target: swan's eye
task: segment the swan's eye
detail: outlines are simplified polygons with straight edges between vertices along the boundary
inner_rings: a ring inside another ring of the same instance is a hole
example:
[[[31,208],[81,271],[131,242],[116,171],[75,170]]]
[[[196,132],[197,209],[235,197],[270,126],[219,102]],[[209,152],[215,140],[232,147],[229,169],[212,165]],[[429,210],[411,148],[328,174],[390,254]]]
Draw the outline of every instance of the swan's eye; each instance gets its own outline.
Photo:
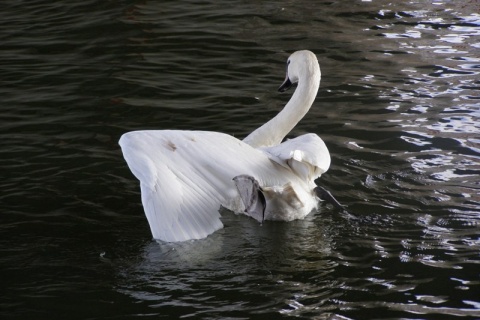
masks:
[[[288,59],[287,62],[287,67],[290,63],[290,59]]]

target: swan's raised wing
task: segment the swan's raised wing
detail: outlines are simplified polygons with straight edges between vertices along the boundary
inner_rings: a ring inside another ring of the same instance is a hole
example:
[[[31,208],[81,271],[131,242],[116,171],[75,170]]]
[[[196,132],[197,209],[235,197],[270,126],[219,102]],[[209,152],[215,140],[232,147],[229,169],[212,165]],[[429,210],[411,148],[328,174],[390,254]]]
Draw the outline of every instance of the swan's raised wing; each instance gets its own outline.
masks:
[[[331,159],[328,149],[322,139],[315,134],[310,133],[286,141],[276,146],[260,149],[268,155],[270,159],[285,167],[289,167],[300,177],[306,181],[312,181],[328,170],[330,165]]]
[[[140,181],[142,201],[147,218],[154,238],[166,241],[180,241],[203,238],[217,230],[223,227],[218,210],[221,202],[221,196],[202,184],[202,180],[192,167],[189,161],[195,162],[195,150],[201,154],[201,150],[196,150],[194,142],[187,150],[185,145],[196,140],[194,136],[178,135],[168,131],[135,131],[124,134],[119,141],[124,156],[132,172]]]
[[[128,165],[133,173],[140,181],[143,206],[154,238],[166,241],[180,241],[203,238],[223,227],[218,210],[221,205],[228,206],[232,199],[238,198],[238,192],[232,179],[241,174],[255,175],[260,180],[263,173],[273,175],[270,160],[263,153],[228,135],[213,132],[195,131],[173,131],[167,130],[153,131],[135,131],[124,134],[119,142]]]

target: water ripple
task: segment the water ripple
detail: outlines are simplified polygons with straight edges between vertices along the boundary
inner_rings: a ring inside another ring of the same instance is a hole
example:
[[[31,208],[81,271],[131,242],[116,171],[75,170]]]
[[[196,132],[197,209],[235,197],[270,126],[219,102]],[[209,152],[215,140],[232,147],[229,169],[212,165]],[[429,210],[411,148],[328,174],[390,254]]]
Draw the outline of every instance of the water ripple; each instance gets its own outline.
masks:
[[[53,313],[63,318],[125,318],[154,317],[241,318],[260,319],[292,316],[305,319],[412,318],[479,317],[478,287],[480,208],[479,175],[480,153],[478,100],[480,96],[478,44],[480,18],[476,1],[396,2],[386,1],[320,2],[312,9],[312,1],[248,2],[151,1],[66,3],[35,0],[24,3],[8,3],[0,14],[2,94],[2,186],[1,265],[6,295],[0,311],[1,317],[50,319]],[[152,242],[142,210],[138,184],[124,163],[116,141],[123,132],[140,129],[189,129],[222,131],[241,138],[276,114],[290,97],[275,90],[284,78],[284,64],[289,52],[306,48],[316,52],[322,67],[322,84],[315,105],[290,136],[314,131],[324,139],[332,155],[332,168],[319,179],[350,211],[338,212],[326,204],[302,221],[259,224],[244,217],[222,212],[225,228],[202,241],[173,244]]]

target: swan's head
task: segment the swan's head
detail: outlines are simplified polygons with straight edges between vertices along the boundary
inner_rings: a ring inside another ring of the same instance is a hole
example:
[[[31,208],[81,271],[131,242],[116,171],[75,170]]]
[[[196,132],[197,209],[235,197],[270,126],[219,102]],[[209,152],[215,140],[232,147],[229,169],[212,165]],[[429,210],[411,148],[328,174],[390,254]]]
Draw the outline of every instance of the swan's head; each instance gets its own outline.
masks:
[[[320,77],[320,70],[318,62],[315,54],[310,51],[306,50],[297,51],[290,55],[287,61],[287,69],[286,76],[285,80],[278,90],[281,92],[288,90],[293,84],[299,82],[299,80],[303,78],[307,78],[313,76]]]

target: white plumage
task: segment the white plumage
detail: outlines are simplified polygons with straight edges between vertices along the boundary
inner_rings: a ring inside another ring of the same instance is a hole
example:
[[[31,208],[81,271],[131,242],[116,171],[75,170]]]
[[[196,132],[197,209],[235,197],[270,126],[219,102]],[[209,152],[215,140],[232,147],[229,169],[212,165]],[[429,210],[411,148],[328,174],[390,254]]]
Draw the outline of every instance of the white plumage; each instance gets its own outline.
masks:
[[[292,82],[298,82],[298,87],[287,105],[277,116],[253,132],[242,141],[223,133],[200,131],[157,130],[129,132],[123,135],[119,142],[126,160],[132,172],[140,181],[143,206],[154,238],[166,241],[180,241],[203,238],[223,227],[218,209],[222,206],[235,212],[250,215],[245,209],[244,200],[232,178],[242,175],[250,176],[257,180],[266,201],[264,212],[264,220],[281,220],[288,221],[302,218],[316,208],[318,200],[313,190],[315,186],[314,180],[329,169],[330,155],[323,141],[316,134],[308,134],[280,143],[288,133],[308,111],[316,96],[320,80],[320,70],[315,55],[309,51],[299,51],[292,54],[288,61],[287,78],[282,87]]]

